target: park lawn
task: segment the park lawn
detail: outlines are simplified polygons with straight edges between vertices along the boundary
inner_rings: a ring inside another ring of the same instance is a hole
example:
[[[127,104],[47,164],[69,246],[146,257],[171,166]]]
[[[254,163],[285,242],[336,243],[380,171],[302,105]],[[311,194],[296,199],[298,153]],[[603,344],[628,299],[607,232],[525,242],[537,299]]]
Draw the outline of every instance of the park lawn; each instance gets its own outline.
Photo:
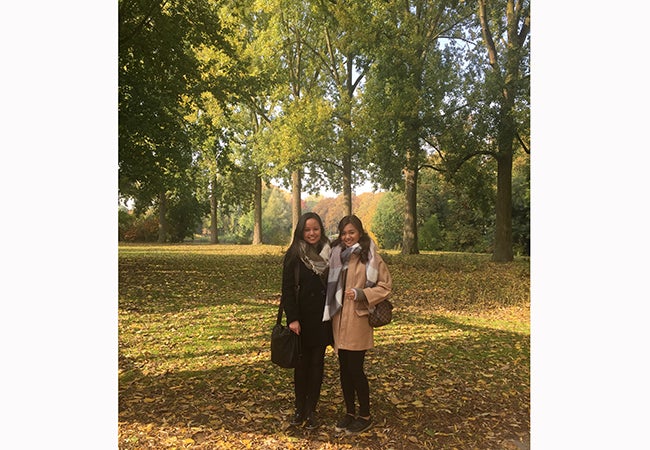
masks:
[[[319,409],[322,426],[313,431],[288,427],[288,418],[293,412],[292,370],[282,369],[270,363],[269,336],[275,319],[280,293],[282,247],[267,246],[119,244],[119,448],[124,449],[158,448],[245,449],[384,449],[388,448],[473,449],[519,448],[514,443],[529,441],[530,425],[530,271],[527,257],[505,264],[490,263],[490,254],[433,253],[405,256],[389,251],[381,251],[393,276],[394,322],[375,331],[375,348],[367,353],[366,371],[370,381],[374,427],[357,437],[335,434],[333,425],[343,412],[336,357],[329,347],[326,356],[326,368]]]

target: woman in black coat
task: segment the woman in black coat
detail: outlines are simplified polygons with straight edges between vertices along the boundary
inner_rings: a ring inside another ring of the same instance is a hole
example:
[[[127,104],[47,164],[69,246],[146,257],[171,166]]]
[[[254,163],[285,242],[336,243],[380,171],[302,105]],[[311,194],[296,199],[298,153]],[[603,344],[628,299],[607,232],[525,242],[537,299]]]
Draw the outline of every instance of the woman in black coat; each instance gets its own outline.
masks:
[[[329,241],[325,234],[321,218],[315,213],[309,212],[302,215],[295,229],[292,243],[284,257],[282,280],[282,300],[289,328],[301,338],[302,357],[294,370],[295,412],[290,424],[297,426],[304,424],[309,429],[317,428],[316,407],[319,399],[324,370],[324,358],[326,347],[332,344],[332,330],[330,321],[323,322],[323,316],[330,249]],[[296,282],[299,287],[298,298],[295,290]],[[296,281],[296,268],[299,277]]]

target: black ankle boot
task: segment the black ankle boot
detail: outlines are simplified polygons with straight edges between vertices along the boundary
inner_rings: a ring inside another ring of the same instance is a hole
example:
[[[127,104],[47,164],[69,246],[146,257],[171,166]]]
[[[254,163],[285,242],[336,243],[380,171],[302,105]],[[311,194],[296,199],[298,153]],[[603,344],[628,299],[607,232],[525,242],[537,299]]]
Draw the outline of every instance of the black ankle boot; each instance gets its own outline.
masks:
[[[312,412],[308,414],[305,427],[310,430],[312,430],[318,428],[319,424],[318,419],[317,421],[316,413],[312,411]]]
[[[306,418],[304,412],[300,411],[297,410],[294,414],[290,422],[290,425],[294,426],[298,426],[302,425]]]

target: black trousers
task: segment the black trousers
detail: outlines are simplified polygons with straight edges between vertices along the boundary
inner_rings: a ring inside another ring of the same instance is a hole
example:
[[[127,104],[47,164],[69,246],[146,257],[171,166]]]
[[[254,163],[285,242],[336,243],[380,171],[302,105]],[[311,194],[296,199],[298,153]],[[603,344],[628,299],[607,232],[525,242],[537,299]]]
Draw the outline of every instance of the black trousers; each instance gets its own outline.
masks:
[[[355,415],[355,396],[358,400],[359,404],[359,416],[366,417],[370,416],[369,383],[364,371],[364,363],[366,351],[355,351],[339,349],[338,353],[340,372],[340,380],[346,408],[347,414]]]
[[[324,358],[326,346],[313,346],[307,347],[303,346],[302,351],[302,357],[294,370],[295,407],[297,412],[302,412],[307,415],[315,411],[319,399],[324,371]]]

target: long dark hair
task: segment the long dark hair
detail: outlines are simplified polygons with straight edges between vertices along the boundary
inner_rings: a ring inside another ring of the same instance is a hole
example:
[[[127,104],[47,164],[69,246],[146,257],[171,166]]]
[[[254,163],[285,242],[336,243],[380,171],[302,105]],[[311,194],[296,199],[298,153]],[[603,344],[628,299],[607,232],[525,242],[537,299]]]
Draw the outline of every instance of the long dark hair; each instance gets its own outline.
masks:
[[[287,266],[297,259],[299,256],[299,244],[302,239],[303,241],[303,233],[308,219],[316,219],[321,229],[321,237],[319,242],[316,247],[317,251],[320,252],[325,244],[330,242],[326,234],[322,220],[319,215],[313,212],[307,212],[302,215],[299,220],[294,231],[292,243],[285,253],[284,261],[284,265]]]
[[[360,219],[355,215],[348,215],[341,219],[338,225],[339,235],[337,239],[332,244],[332,248],[338,245],[342,245],[342,239],[343,229],[349,224],[359,231],[360,235],[359,243],[361,247],[360,257],[360,261],[365,264],[368,260],[368,257],[371,241],[370,237],[364,228]]]

